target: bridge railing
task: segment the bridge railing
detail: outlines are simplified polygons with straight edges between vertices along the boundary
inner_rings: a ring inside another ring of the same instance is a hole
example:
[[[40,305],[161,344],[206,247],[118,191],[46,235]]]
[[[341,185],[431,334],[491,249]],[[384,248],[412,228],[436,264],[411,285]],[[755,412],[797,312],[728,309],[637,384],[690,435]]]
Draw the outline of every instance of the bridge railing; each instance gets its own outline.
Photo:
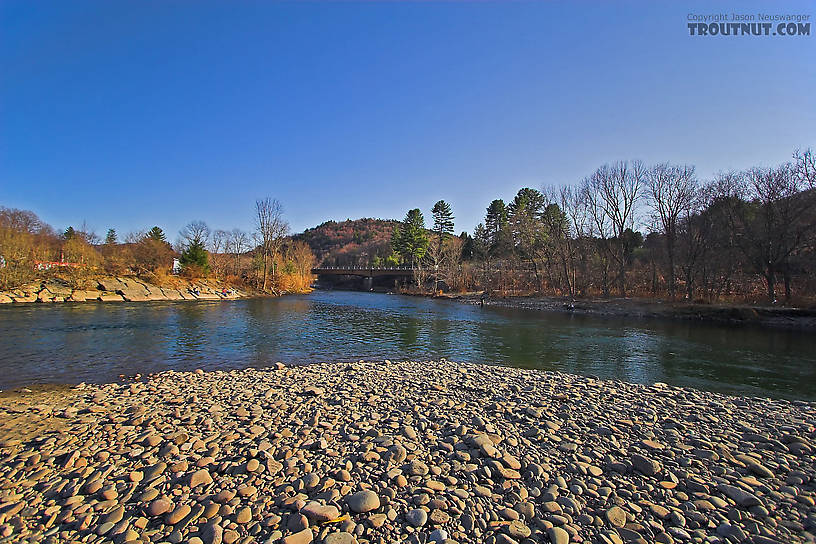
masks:
[[[323,267],[316,267],[312,269],[313,271],[326,270],[356,270],[369,271],[367,270],[376,271],[415,271],[417,268],[407,267],[379,267],[357,266],[329,267],[321,266]]]

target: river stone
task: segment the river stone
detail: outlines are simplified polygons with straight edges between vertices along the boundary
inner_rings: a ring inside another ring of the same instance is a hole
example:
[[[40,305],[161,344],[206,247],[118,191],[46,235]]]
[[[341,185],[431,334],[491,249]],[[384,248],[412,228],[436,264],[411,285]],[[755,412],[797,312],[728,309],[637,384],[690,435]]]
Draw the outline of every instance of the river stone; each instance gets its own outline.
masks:
[[[329,505],[325,506],[315,502],[313,502],[308,504],[301,509],[301,513],[311,520],[312,520],[318,523],[323,523],[340,517],[340,512],[335,506]]]
[[[406,449],[402,445],[397,444],[390,447],[386,453],[384,457],[385,461],[396,463],[396,464],[401,463],[406,459],[407,453]]]
[[[312,531],[307,528],[286,537],[281,540],[281,544],[307,544],[311,543],[314,537]]]
[[[618,528],[622,527],[626,524],[627,518],[626,514],[624,510],[618,506],[613,506],[605,512],[606,519],[611,526]]]
[[[433,509],[429,515],[429,518],[432,523],[438,525],[442,525],[448,523],[450,520],[450,515],[440,509]]]
[[[755,462],[748,465],[749,470],[759,477],[763,478],[770,479],[774,477],[774,473],[763,465]]]
[[[429,473],[429,468],[426,464],[421,461],[417,460],[412,460],[407,467],[406,472],[408,475],[415,476],[423,476]]]
[[[737,487],[726,484],[719,484],[718,489],[741,506],[746,507],[761,505],[761,501],[754,495]]]
[[[428,516],[426,511],[419,508],[408,511],[405,515],[405,519],[411,526],[415,527],[419,527],[423,526],[427,522]]]
[[[147,509],[148,515],[153,516],[158,516],[170,511],[172,507],[172,503],[168,499],[160,498],[162,499],[157,499],[150,503]]]
[[[507,527],[507,531],[510,536],[516,538],[523,539],[528,537],[531,535],[531,531],[524,523],[519,520],[513,520]]]
[[[353,512],[358,513],[365,513],[376,509],[380,507],[380,499],[375,492],[368,490],[363,490],[346,497],[346,503]]]
[[[568,544],[570,540],[569,533],[564,529],[560,527],[552,527],[547,529],[547,533],[552,544]]]
[[[247,507],[242,507],[238,512],[236,516],[236,522],[239,524],[245,524],[252,520],[252,512],[251,508]]]
[[[351,534],[347,532],[336,532],[330,534],[323,539],[323,544],[357,544],[357,539]]]
[[[158,462],[142,470],[144,476],[143,481],[148,482],[156,478],[162,474],[167,468],[167,464],[163,462]]]
[[[192,510],[190,506],[186,504],[183,504],[178,506],[170,513],[165,517],[166,524],[171,525],[175,525],[187,516]]]
[[[640,454],[634,454],[632,457],[632,464],[635,470],[636,470],[647,476],[655,476],[661,469],[661,468],[659,463]]]
[[[212,523],[205,526],[201,533],[201,538],[205,544],[221,544],[223,539],[223,529],[220,525]]]
[[[192,489],[200,485],[207,485],[213,482],[212,478],[208,470],[203,468],[191,474],[189,478],[188,484]]]

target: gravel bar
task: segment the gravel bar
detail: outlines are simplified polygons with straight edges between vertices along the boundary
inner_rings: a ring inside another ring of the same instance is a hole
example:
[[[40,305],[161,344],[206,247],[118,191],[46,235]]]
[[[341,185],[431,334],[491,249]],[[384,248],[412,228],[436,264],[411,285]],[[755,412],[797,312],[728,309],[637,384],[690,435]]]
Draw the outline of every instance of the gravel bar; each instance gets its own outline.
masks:
[[[816,531],[816,403],[730,396],[658,384],[648,386],[554,372],[440,361],[331,363],[215,372],[166,372],[117,384],[79,384],[66,396],[43,396],[35,403],[15,404],[0,398],[0,419],[14,416],[29,426],[0,440],[0,542],[231,543],[512,543],[776,543],[813,542]]]

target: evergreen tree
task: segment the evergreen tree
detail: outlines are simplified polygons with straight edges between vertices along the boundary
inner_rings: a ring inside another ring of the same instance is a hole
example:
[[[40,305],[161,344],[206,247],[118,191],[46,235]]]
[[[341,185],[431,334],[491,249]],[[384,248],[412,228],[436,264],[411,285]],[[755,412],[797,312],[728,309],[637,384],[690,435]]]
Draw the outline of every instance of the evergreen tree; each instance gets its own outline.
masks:
[[[151,239],[157,241],[162,242],[166,242],[166,238],[165,234],[161,228],[157,226],[155,226],[148,231],[146,236]]]
[[[72,239],[76,236],[76,232],[74,228],[70,225],[65,231],[63,235],[64,240],[68,241]]]
[[[112,245],[117,243],[117,235],[116,230],[112,228],[107,231],[107,232],[105,240],[105,244],[108,245]]]
[[[483,285],[487,285],[487,276],[490,266],[490,236],[483,223],[479,223],[476,227],[472,239],[472,257],[482,264],[482,269],[483,277],[482,281]]]
[[[427,250],[429,244],[429,240],[427,232],[425,228],[424,217],[419,209],[411,209],[407,214],[401,225],[395,227],[392,237],[392,246],[395,252],[399,254],[406,262],[410,261],[412,269],[417,262],[423,258]]]
[[[492,256],[497,257],[501,257],[507,254],[512,246],[512,236],[509,227],[507,208],[502,199],[497,199],[492,201],[487,210],[484,227],[489,241],[489,250]]]
[[[432,212],[434,223],[433,230],[440,242],[453,234],[454,228],[453,215],[451,207],[448,203],[443,200],[440,200],[433,205]]]
[[[463,231],[459,237],[462,241],[462,249],[461,256],[463,260],[469,260],[473,259],[474,255],[474,238],[467,233]]]
[[[542,220],[543,210],[546,204],[546,199],[540,191],[529,188],[522,188],[507,208],[508,219],[513,239],[513,246],[516,252],[523,258],[532,260],[537,252],[541,250],[546,240],[546,234]]]
[[[475,258],[482,259],[486,258],[488,256],[488,252],[490,245],[490,237],[488,232],[483,223],[479,223],[474,230],[473,241],[473,253]]]
[[[184,267],[194,266],[199,268],[205,273],[209,271],[208,254],[203,242],[197,241],[193,241],[183,251],[179,260],[180,264]]]

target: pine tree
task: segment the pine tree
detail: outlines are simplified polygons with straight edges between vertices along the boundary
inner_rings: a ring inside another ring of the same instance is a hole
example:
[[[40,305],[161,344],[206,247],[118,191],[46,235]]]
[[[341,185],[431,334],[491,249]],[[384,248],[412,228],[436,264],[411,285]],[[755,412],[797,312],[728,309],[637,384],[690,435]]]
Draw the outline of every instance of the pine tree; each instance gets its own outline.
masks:
[[[429,244],[429,240],[427,232],[425,228],[424,217],[419,209],[411,209],[407,214],[401,225],[395,227],[392,237],[392,246],[395,252],[399,254],[405,262],[410,261],[411,267],[414,268],[416,263],[423,258],[427,250]]]
[[[439,200],[432,208],[432,213],[434,220],[433,230],[437,237],[440,243],[449,236],[453,234],[454,228],[453,215],[451,207],[448,203],[443,200]]]
[[[117,243],[117,235],[116,230],[112,228],[107,231],[107,234],[105,240],[105,244],[108,245],[112,245]]]
[[[194,266],[200,268],[203,273],[209,272],[208,253],[203,243],[199,241],[192,241],[185,249],[182,253],[179,261],[182,267],[186,268],[187,267]]]
[[[157,226],[155,226],[148,231],[146,236],[150,239],[162,242],[166,242],[166,238],[165,234],[161,228]]]
[[[497,199],[492,201],[487,210],[485,218],[485,229],[489,240],[490,246],[489,250],[491,255],[498,258],[505,256],[510,250],[512,246],[512,237],[509,226],[507,207],[502,199]]]

